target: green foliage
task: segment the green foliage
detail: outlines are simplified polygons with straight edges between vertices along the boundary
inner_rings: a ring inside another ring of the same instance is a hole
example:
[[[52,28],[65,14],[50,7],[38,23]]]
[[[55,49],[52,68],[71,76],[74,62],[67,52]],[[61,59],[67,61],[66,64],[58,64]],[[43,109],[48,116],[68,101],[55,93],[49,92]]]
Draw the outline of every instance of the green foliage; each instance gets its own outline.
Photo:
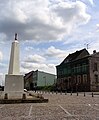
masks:
[[[44,90],[48,91],[52,91],[54,87],[55,86],[40,86],[36,89],[41,90],[43,90],[46,91]]]

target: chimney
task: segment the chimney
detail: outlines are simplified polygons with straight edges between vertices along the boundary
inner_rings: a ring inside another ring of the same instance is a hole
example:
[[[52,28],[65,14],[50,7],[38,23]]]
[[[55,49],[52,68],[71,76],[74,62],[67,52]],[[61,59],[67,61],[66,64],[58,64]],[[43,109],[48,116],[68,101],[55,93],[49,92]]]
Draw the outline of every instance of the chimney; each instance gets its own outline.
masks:
[[[96,52],[96,50],[93,50],[93,54],[97,53]]]

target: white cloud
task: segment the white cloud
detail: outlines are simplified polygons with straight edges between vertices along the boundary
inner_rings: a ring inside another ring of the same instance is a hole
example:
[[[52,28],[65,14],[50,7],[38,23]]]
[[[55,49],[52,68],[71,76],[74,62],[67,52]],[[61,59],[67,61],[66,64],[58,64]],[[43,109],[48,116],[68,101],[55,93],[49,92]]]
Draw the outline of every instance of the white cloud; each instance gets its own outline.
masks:
[[[50,57],[54,57],[61,58],[62,60],[62,58],[66,57],[66,52],[62,50],[58,49],[57,50],[54,46],[50,46],[52,47],[49,47],[45,54],[46,56]]]
[[[96,30],[98,33],[99,29],[99,24],[96,24]]]
[[[99,24],[96,24],[96,27],[99,27]]]
[[[27,62],[31,62],[40,63],[45,62],[47,60],[45,58],[39,55],[35,54],[33,55],[28,55],[25,61]]]
[[[55,64],[51,64],[49,59],[46,58],[47,56],[46,57],[44,53],[43,56],[36,54],[32,55],[27,55],[27,56],[23,61],[22,63],[21,61],[21,73],[25,73],[24,74],[29,72],[33,70],[38,70],[47,72],[51,73],[56,74],[56,71]],[[45,52],[46,54],[46,49]]]
[[[3,73],[0,73],[0,85],[4,85],[4,80],[5,82],[4,78],[5,78]]]
[[[20,67],[20,73],[24,75],[25,74],[31,71],[30,70],[30,69],[24,67]],[[24,66],[23,64],[22,66]]]
[[[95,5],[94,4],[94,0],[79,0],[87,4]]]
[[[94,0],[83,0],[81,1],[88,2],[92,5],[94,5]]]
[[[22,62],[21,67],[21,73],[25,72],[23,73],[25,73],[29,72],[33,70],[37,70],[44,71],[50,73],[56,74],[55,65],[53,64],[37,63],[32,63],[26,62]]]
[[[51,4],[49,1],[51,0],[47,0],[38,0],[35,1],[31,0],[24,0],[16,2],[18,1],[16,0],[11,0],[7,1],[4,1],[0,2],[0,9],[1,7],[0,14],[0,33],[4,34],[8,39],[12,39],[13,34],[16,32],[20,33],[19,34],[19,39],[22,40],[53,40],[62,39],[64,36],[65,35],[69,33],[70,34],[73,28],[76,26],[76,27],[82,24],[86,24],[89,21],[90,17],[91,16],[86,13],[86,8],[85,4],[79,1],[75,2],[66,2],[61,1],[58,3]]]
[[[93,0],[89,0],[89,2],[93,5],[94,4]]]
[[[3,55],[1,51],[0,52],[0,62],[3,58]]]
[[[64,25],[69,24],[69,27],[70,25],[72,29],[74,23],[74,25],[79,24],[77,25],[85,24],[89,21],[90,17],[91,16],[87,14],[86,11],[86,5],[83,3],[79,1],[75,2],[74,2],[70,4],[71,3],[66,2],[62,2],[54,6],[53,7],[53,11],[58,15],[56,16],[60,17],[62,23],[63,22]]]
[[[30,51],[35,49],[34,48],[29,46],[25,48],[26,51]]]
[[[2,68],[6,67],[6,64],[2,63],[0,63],[0,68]]]

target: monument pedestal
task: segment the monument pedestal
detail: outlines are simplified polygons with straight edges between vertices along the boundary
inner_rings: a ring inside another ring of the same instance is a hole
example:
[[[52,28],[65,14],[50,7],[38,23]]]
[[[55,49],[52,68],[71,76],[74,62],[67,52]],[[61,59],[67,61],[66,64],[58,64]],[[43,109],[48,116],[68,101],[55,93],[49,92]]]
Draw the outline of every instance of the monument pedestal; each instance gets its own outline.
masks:
[[[22,98],[24,91],[24,84],[23,75],[6,75],[5,78],[5,86],[4,93],[8,95],[8,99],[15,98]]]

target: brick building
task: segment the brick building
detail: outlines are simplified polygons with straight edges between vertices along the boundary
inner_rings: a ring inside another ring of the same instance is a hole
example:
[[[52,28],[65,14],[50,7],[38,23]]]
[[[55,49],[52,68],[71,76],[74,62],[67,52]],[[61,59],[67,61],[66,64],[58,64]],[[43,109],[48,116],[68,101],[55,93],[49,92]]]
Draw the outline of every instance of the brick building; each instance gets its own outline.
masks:
[[[82,49],[82,50],[74,52],[74,53],[68,55],[63,61],[60,65],[56,66],[57,72],[57,85],[56,83],[57,88],[61,90],[74,91],[99,91],[99,52],[93,51],[93,53],[91,56],[89,53],[86,49]]]

